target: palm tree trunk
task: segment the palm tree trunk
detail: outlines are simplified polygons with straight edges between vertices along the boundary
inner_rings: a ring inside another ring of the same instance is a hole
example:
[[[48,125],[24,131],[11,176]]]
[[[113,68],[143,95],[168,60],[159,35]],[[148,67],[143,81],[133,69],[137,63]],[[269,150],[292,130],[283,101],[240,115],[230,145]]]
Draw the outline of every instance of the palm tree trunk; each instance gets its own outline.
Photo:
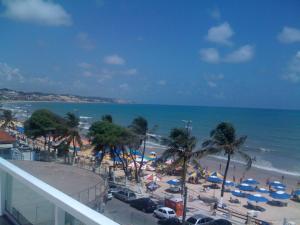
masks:
[[[143,146],[142,157],[140,165],[138,170],[138,174],[140,177],[142,166],[143,166],[144,154],[145,156],[146,142],[147,136],[145,135],[143,142]]]
[[[228,171],[231,158],[231,156],[228,152],[228,155],[227,162],[224,174],[224,178],[222,183],[221,194],[221,199],[220,203],[223,204],[223,199],[225,187],[225,184],[227,176]]]
[[[186,214],[187,202],[187,194],[186,181],[187,165],[187,157],[188,156],[184,155],[183,165],[182,182],[182,187],[183,203],[183,210],[182,225],[185,225]]]

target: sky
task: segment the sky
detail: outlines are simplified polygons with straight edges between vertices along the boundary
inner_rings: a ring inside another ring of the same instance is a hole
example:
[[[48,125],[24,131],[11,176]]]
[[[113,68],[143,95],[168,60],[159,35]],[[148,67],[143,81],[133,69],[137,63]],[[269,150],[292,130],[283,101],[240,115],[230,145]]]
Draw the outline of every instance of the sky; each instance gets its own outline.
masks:
[[[204,105],[209,106],[274,108],[287,109],[300,109],[300,0],[277,1],[269,0],[222,1],[174,0],[170,1],[152,0],[128,0],[63,0],[0,0],[0,88],[9,88],[26,91],[36,91],[119,98],[127,99],[146,104]]]

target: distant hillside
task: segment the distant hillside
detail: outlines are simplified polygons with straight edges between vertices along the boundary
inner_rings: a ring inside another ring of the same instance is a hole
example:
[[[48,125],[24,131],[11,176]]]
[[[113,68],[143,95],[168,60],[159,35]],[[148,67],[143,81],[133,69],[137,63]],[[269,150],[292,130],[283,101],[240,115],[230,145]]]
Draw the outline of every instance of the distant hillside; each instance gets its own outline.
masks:
[[[122,104],[129,103],[134,103],[131,101],[120,99],[109,98],[101,97],[92,97],[82,96],[67,94],[55,94],[51,93],[31,92],[27,92],[19,91],[3,88],[4,89],[0,89],[0,101],[39,101],[60,102],[68,102],[89,103],[118,103]]]

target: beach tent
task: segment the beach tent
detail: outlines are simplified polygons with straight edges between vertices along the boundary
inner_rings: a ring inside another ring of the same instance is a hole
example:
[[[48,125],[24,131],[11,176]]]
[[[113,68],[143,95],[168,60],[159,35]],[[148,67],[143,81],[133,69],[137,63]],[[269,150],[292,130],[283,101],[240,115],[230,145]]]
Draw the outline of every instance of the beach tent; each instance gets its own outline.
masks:
[[[254,187],[248,184],[244,183],[243,183],[238,186],[240,190],[247,191],[253,191],[256,189]]]
[[[177,179],[173,179],[166,182],[170,185],[180,185],[181,183],[181,181]]]
[[[269,185],[275,187],[276,186],[280,186],[284,187],[286,186],[279,181],[273,181],[269,183]]]
[[[211,176],[213,175],[209,176],[207,180],[212,183],[221,183],[222,181],[222,179],[216,176]]]
[[[261,202],[268,202],[268,199],[259,194],[254,194],[252,195],[248,195],[248,200],[256,202],[256,203]]]
[[[296,190],[292,193],[295,195],[300,195],[300,189]]]
[[[285,187],[283,186],[278,186],[280,185],[276,186],[271,186],[275,189],[278,190],[285,191]]]
[[[273,192],[269,195],[273,198],[276,199],[289,199],[291,196],[285,192],[283,191],[275,191],[277,192]]]
[[[256,180],[252,178],[247,178],[249,179],[244,180],[242,183],[253,185],[256,185],[260,183]]]
[[[262,193],[269,193],[269,191],[267,189],[263,188],[259,188],[255,191]]]

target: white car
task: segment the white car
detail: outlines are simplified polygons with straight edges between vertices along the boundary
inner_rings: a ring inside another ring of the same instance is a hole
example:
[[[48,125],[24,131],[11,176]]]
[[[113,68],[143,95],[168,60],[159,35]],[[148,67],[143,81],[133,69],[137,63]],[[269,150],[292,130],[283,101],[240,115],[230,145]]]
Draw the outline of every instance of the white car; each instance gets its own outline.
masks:
[[[167,219],[176,217],[176,214],[174,210],[170,208],[166,207],[162,207],[160,208],[159,208],[155,210],[154,211],[154,215],[159,218],[163,219]]]

